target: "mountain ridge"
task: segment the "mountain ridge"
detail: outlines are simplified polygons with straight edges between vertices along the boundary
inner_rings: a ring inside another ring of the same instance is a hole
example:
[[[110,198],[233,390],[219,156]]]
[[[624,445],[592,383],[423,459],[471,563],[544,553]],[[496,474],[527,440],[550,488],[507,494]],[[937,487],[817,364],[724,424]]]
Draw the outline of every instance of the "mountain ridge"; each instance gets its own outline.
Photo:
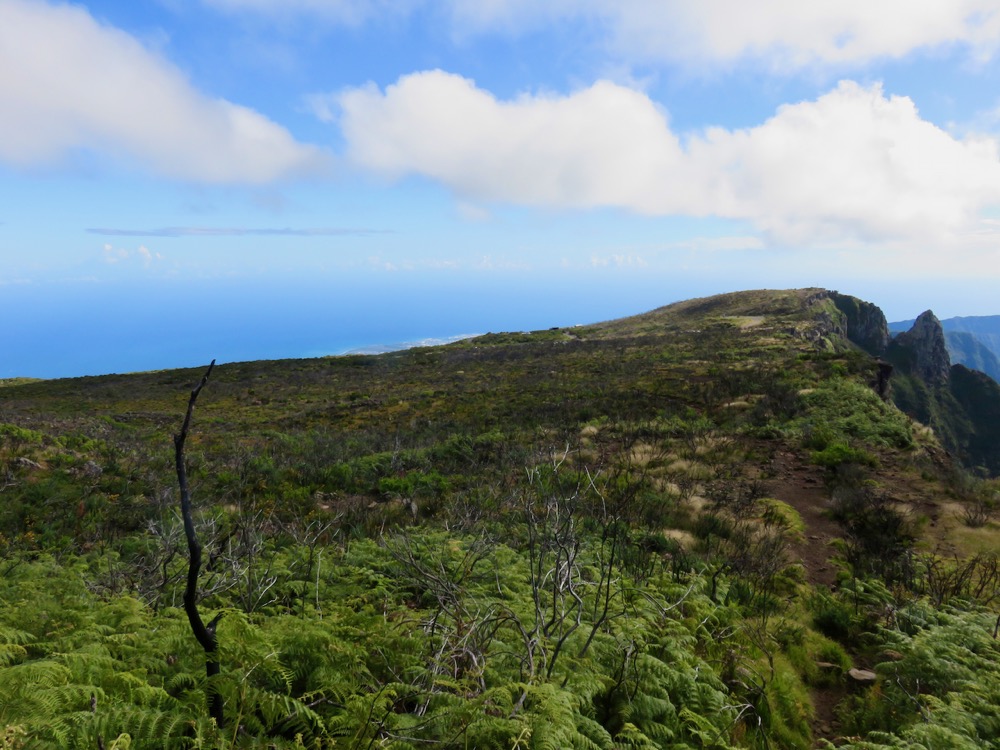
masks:
[[[836,291],[805,289],[743,292],[675,303],[638,316],[586,326],[487,335],[450,344],[384,354],[222,364],[213,370],[191,422],[186,465],[208,568],[194,575],[200,607],[218,628],[220,675],[207,685],[204,658],[178,608],[192,579],[176,509],[175,432],[203,368],[7,384],[0,391],[0,603],[0,649],[0,709],[8,725],[40,747],[95,746],[127,734],[136,746],[229,748],[255,741],[279,748],[337,743],[500,748],[520,746],[783,748],[905,746],[911,732],[930,727],[973,748],[995,740],[981,707],[995,705],[991,665],[974,663],[976,679],[938,679],[926,656],[966,669],[967,655],[992,651],[984,607],[1000,599],[994,554],[1000,535],[990,503],[1000,484],[964,473],[956,461],[992,445],[973,416],[1000,420],[999,400],[977,372],[933,362],[940,326],[929,314],[916,335],[890,343],[879,307]],[[214,690],[225,697],[225,718],[241,722],[229,735],[206,713]],[[915,679],[926,699],[948,703],[946,717],[913,705]],[[890,402],[902,396],[928,413],[919,424]],[[36,694],[45,710],[11,698]],[[871,695],[890,712],[872,715]]]

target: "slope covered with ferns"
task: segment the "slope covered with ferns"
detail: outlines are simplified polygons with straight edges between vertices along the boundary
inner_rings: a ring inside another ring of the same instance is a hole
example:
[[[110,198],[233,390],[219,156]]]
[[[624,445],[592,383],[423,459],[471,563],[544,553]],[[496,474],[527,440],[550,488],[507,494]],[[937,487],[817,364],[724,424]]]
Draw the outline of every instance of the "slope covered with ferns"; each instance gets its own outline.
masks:
[[[202,653],[180,608],[188,568],[177,503],[171,439],[200,370],[8,384],[0,388],[0,718],[6,747],[587,747],[810,747],[821,740],[861,747],[998,746],[999,671],[993,612],[1000,586],[996,556],[995,483],[969,476],[947,456],[932,432],[879,397],[874,356],[848,339],[850,307],[824,291],[748,292],[683,303],[629,319],[586,327],[487,336],[447,346],[380,355],[220,365],[195,411],[187,458],[205,564],[199,580],[199,607],[218,623],[220,677],[207,686]],[[205,695],[214,689],[224,697],[225,722],[210,720]],[[876,674],[873,687],[849,676],[860,667]]]

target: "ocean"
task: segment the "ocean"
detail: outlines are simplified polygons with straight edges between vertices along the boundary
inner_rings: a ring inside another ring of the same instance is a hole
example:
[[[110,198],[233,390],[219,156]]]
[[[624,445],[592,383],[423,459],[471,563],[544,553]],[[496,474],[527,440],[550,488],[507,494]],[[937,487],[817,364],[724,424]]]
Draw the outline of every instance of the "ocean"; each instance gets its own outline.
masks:
[[[199,366],[213,359],[226,362],[335,355],[353,351],[379,351],[488,332],[530,330],[590,323],[642,312],[692,294],[662,288],[662,284],[630,285],[622,289],[588,287],[575,279],[473,278],[422,278],[404,274],[349,279],[259,279],[168,280],[143,284],[85,282],[8,285],[0,287],[0,378],[21,377],[54,378]]]

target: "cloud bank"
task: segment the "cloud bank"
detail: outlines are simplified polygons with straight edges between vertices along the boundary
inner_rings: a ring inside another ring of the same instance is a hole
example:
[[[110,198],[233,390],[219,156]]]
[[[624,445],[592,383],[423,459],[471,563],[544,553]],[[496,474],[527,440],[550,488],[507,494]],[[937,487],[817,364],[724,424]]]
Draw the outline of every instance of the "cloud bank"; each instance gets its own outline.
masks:
[[[828,64],[861,64],[879,58],[900,58],[916,50],[958,44],[969,47],[977,58],[992,55],[1000,42],[1000,10],[994,0],[925,0],[916,4],[910,0],[817,0],[791,3],[786,0],[698,0],[553,0],[548,4],[528,0],[450,0],[456,27],[477,34],[500,28],[510,32],[570,18],[590,19],[606,29],[606,44],[627,60],[698,64],[730,64],[740,60],[757,59],[776,70]]]
[[[149,51],[125,32],[96,22],[83,8],[22,0],[0,0],[0,161],[21,167],[52,164],[81,148],[137,164],[161,176],[194,182],[260,184],[317,170],[326,158],[321,149],[299,143],[287,130],[251,109],[200,94],[176,67]]]
[[[206,4],[226,11],[282,16],[305,15],[336,23],[355,25],[371,19],[408,16],[421,5],[439,10],[457,35],[500,33],[517,35],[548,25],[577,21],[590,24],[609,51],[625,60],[706,65],[728,65],[743,60],[757,60],[778,72],[818,65],[859,65],[880,58],[901,58],[914,51],[961,44],[979,58],[992,56],[1000,43],[1000,11],[995,0],[812,0],[803,3],[784,0],[618,0],[476,0],[408,0],[404,3],[380,0],[203,0]]]
[[[787,105],[760,126],[741,130],[711,129],[682,137],[671,130],[667,115],[644,94],[606,81],[565,96],[539,94],[502,102],[467,79],[438,70],[407,75],[383,91],[372,86],[345,91],[336,98],[349,158],[362,168],[390,178],[418,175],[443,183],[462,200],[555,208],[616,207],[648,215],[713,216],[746,220],[779,241],[947,237],[973,228],[983,207],[1000,204],[1000,160],[996,141],[984,138],[957,138],[921,118],[910,98],[886,95],[879,85],[865,86],[846,81],[816,100]]]

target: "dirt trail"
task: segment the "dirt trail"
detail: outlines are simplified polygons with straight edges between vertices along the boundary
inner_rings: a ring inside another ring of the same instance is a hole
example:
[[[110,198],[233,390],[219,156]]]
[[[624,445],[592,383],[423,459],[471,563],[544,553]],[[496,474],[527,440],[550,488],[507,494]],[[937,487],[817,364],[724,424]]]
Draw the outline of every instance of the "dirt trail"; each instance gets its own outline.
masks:
[[[801,517],[805,526],[805,538],[792,546],[792,555],[802,562],[808,582],[818,588],[830,589],[836,581],[836,569],[830,560],[835,552],[832,542],[843,535],[840,525],[828,516],[830,495],[824,484],[822,468],[809,464],[790,451],[779,451],[773,458],[774,477],[768,481],[768,491],[771,496],[793,507]],[[838,734],[839,723],[834,709],[846,694],[843,686],[811,688],[811,695],[815,711],[812,734],[817,740],[824,739],[833,740]]]
[[[807,463],[789,451],[780,451],[774,456],[773,467],[775,475],[768,483],[769,495],[793,507],[801,517],[806,528],[805,538],[792,547],[793,554],[800,559],[805,569],[807,579],[812,585],[829,588],[835,583],[836,571],[830,560],[834,553],[831,543],[843,535],[840,525],[828,517],[830,495],[824,484],[822,468]]]

